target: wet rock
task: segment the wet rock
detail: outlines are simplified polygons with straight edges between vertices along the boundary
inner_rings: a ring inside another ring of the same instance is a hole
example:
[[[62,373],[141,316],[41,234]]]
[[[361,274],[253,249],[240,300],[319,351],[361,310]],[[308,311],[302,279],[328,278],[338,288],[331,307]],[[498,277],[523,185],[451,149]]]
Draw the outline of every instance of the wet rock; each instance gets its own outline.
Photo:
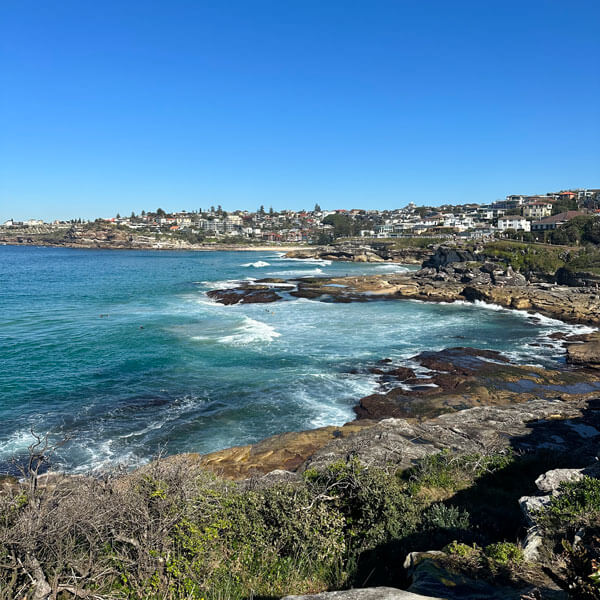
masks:
[[[400,381],[404,381],[410,378],[415,378],[415,373],[413,369],[406,367],[399,366],[394,368],[386,373],[395,377]]]
[[[595,369],[600,369],[600,334],[596,333],[587,336],[585,342],[578,344],[574,343],[567,346],[567,362],[573,365],[582,366]]]
[[[226,305],[257,303],[273,303],[283,298],[273,290],[265,286],[261,287],[257,287],[253,288],[239,288],[219,290],[214,290],[207,292],[207,296],[219,303]]]

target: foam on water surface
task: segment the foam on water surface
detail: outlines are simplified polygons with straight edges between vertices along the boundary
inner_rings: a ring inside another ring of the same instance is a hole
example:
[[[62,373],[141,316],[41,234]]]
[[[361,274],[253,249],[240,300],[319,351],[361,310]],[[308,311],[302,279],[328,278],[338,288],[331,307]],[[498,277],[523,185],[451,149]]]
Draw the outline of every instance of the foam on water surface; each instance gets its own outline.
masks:
[[[344,423],[353,419],[353,407],[360,398],[377,390],[377,380],[365,367],[387,357],[400,364],[422,351],[455,346],[490,348],[512,354],[519,362],[551,365],[561,358],[557,342],[548,341],[552,332],[578,333],[590,330],[527,313],[470,303],[436,304],[407,301],[340,304],[318,302],[301,298],[279,303],[224,306],[207,298],[207,290],[234,287],[241,281],[254,281],[250,269],[259,269],[258,277],[340,276],[402,269],[403,265],[292,260],[275,253],[175,252],[117,252],[63,249],[0,248],[0,259],[11,276],[2,281],[3,319],[0,342],[3,376],[0,380],[0,462],[25,450],[30,441],[29,428],[48,433],[53,441],[69,434],[73,440],[59,452],[57,465],[76,472],[108,467],[120,462],[135,465],[151,459],[162,446],[169,452],[209,452],[228,446],[246,444],[280,432]],[[548,343],[549,347],[528,348],[530,342]],[[358,367],[356,374],[348,374],[349,367]],[[245,266],[269,262],[268,267]]]

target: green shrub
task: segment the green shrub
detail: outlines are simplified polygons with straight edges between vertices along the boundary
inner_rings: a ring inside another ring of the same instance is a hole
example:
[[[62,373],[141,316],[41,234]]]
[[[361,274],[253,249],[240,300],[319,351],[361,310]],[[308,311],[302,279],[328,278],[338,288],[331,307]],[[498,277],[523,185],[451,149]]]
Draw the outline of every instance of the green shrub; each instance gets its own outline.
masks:
[[[523,563],[524,557],[522,549],[513,543],[507,542],[499,542],[497,543],[491,544],[485,547],[484,551],[487,557],[503,565],[506,565],[510,563],[515,564]]]
[[[394,538],[402,537],[413,532],[419,521],[422,504],[416,498],[411,498],[404,483],[394,474],[383,469],[371,468],[366,469],[355,458],[347,462],[336,462],[320,473],[311,472],[305,475],[313,495],[327,497],[332,506],[342,514],[345,520],[345,533],[350,553],[370,548]]]
[[[470,516],[468,512],[459,510],[456,506],[447,506],[440,503],[436,503],[431,506],[423,513],[422,526],[425,529],[468,529],[470,526]]]
[[[420,488],[437,488],[451,492],[459,490],[485,474],[493,473],[510,465],[514,461],[514,456],[510,450],[485,455],[479,454],[453,455],[449,450],[444,450],[436,454],[428,456],[422,459],[411,469],[403,475],[413,483],[414,493]]]
[[[536,515],[536,520],[548,536],[557,538],[574,531],[583,525],[596,521],[600,518],[600,479],[585,476],[577,481],[564,482],[560,485],[558,495],[553,496],[549,504]]]
[[[475,557],[479,555],[481,549],[475,544],[471,545],[464,544],[459,542],[455,540],[448,545],[444,550],[449,554],[454,555],[458,557],[465,558],[471,558]]]

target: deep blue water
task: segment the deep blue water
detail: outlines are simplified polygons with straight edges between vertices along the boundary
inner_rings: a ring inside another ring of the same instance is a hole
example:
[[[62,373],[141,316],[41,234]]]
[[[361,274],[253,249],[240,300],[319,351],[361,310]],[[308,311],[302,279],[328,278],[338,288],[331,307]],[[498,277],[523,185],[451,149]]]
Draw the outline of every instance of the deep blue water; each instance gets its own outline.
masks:
[[[405,359],[421,351],[459,345],[492,348],[509,352],[515,359],[538,364],[562,359],[557,348],[530,348],[526,343],[569,326],[520,313],[471,305],[437,305],[409,301],[332,304],[303,299],[267,305],[222,306],[209,301],[204,292],[228,281],[253,277],[373,273],[402,268],[397,265],[366,265],[285,260],[276,252],[210,252],[106,251],[0,246],[0,462],[23,451],[30,442],[30,427],[57,439],[67,434],[73,438],[58,456],[58,466],[79,472],[120,462],[130,465],[145,461],[165,445],[168,453],[187,451],[207,452],[233,445],[246,444],[279,432],[343,423],[353,418],[352,408],[359,398],[376,390],[376,379],[367,373],[350,374],[385,357]]]

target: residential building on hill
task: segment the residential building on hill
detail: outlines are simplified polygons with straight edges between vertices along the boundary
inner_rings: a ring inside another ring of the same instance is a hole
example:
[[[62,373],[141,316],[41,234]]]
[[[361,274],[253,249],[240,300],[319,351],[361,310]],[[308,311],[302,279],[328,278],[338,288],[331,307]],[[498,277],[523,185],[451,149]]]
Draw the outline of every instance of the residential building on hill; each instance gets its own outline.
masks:
[[[498,218],[498,229],[501,231],[511,230],[522,231],[528,232],[531,231],[531,222],[522,216],[514,215],[510,215]]]

